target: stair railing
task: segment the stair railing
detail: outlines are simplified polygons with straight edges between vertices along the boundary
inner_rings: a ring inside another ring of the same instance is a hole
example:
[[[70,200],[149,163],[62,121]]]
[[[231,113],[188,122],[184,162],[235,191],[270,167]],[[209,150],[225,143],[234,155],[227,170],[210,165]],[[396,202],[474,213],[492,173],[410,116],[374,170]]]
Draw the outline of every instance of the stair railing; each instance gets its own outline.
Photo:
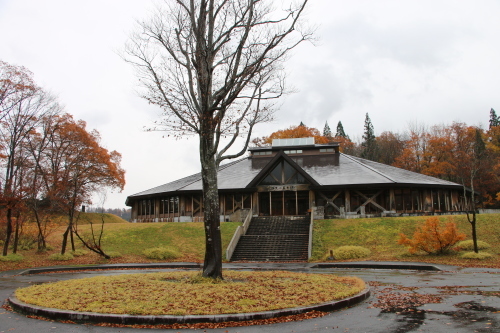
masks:
[[[252,217],[252,212],[250,209],[246,217],[242,226],[238,226],[226,250],[226,260],[230,261],[236,247],[241,237],[241,236],[245,235],[250,225],[250,224]]]
[[[312,209],[311,210],[310,218],[309,233],[308,252],[308,260],[311,258],[312,254],[312,249],[313,231],[314,212],[314,208]]]

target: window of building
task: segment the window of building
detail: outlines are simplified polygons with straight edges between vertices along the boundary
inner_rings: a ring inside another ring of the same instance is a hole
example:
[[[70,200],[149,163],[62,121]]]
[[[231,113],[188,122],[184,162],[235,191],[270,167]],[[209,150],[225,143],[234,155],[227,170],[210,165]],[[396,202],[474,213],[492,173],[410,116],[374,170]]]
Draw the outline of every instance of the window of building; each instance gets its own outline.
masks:
[[[179,197],[177,196],[172,196],[170,197],[163,197],[160,202],[159,213],[160,214],[166,215],[171,214],[175,214],[179,212]]]
[[[260,185],[275,185],[298,184],[308,184],[308,183],[304,176],[301,174],[287,162],[283,160],[275,166],[261,182]]]
[[[304,151],[300,150],[285,150],[284,153],[287,154],[300,154]]]
[[[140,200],[139,203],[138,215],[154,215],[155,213],[155,203],[153,199],[146,199],[144,200]]]

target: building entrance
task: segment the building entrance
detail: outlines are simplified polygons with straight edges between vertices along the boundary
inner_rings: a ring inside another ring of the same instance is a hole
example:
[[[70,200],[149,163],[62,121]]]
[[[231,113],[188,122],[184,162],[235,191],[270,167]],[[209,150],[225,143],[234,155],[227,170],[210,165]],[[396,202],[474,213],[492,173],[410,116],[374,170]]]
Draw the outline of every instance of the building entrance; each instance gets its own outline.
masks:
[[[259,192],[259,214],[265,216],[299,215],[306,215],[309,208],[309,191],[277,191],[273,192]]]

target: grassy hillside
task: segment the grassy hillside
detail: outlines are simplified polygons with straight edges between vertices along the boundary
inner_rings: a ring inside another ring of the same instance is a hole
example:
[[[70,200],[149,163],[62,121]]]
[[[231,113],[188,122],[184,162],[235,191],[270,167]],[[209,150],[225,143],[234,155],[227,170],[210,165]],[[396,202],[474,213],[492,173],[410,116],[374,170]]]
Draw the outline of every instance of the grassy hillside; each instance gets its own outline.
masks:
[[[101,244],[106,253],[113,254],[114,258],[107,260],[85,249],[75,237],[76,248],[88,251],[85,255],[77,256],[67,261],[54,261],[49,259],[50,255],[60,252],[61,247],[62,235],[65,229],[64,224],[52,233],[48,239],[51,250],[44,253],[37,253],[35,249],[19,252],[23,257],[21,261],[9,262],[3,261],[0,256],[0,271],[32,267],[63,265],[77,265],[133,262],[137,263],[166,261],[145,258],[144,250],[161,246],[173,249],[179,254],[178,258],[169,261],[188,262],[203,262],[205,244],[203,223],[119,223],[120,218],[110,214],[104,214],[112,216],[105,216],[104,232],[101,240]],[[78,230],[81,235],[89,235],[92,226],[87,222],[92,221],[95,235],[98,235],[101,227],[100,214],[87,213],[87,219],[80,219]],[[236,229],[242,223],[236,222],[226,222],[221,225],[222,239],[224,252]]]
[[[105,223],[127,223],[129,222],[116,215],[107,213],[80,213],[79,222],[79,223],[83,224],[87,224],[91,222],[95,224],[100,224],[102,221],[103,218]]]
[[[493,254],[493,258],[480,261],[463,260],[455,253],[443,256],[409,255],[405,247],[397,244],[400,232],[411,237],[417,226],[425,222],[425,217],[380,218],[339,220],[341,219],[315,221],[313,240],[313,255],[310,261],[326,261],[330,251],[345,245],[355,245],[367,247],[371,250],[371,256],[362,260],[391,261],[412,261],[431,262],[465,266],[472,265],[477,266],[500,267],[500,214],[486,214],[478,216],[478,238],[492,245],[487,251]],[[163,260],[149,259],[143,254],[144,250],[165,245],[179,254],[173,261],[186,262],[202,262],[204,254],[204,236],[203,223],[129,223],[112,214],[104,214],[105,224],[102,245],[106,252],[113,252],[117,257],[106,260],[90,252],[68,261],[57,261],[49,260],[50,254],[59,253],[64,224],[53,232],[48,240],[52,250],[39,254],[35,249],[19,252],[23,257],[22,261],[10,262],[0,261],[0,271],[30,267],[64,265],[73,265],[132,262],[142,263],[147,262],[158,262]],[[87,222],[92,221],[95,230],[100,230],[101,214],[89,213],[82,215],[78,229],[84,234],[89,232],[91,225]],[[226,222],[221,225],[224,252],[235,230],[242,223]],[[441,217],[443,224],[450,217],[457,223],[459,230],[467,235],[467,239],[471,238],[470,226],[465,216]],[[83,248],[79,243],[77,248]]]
[[[420,217],[389,217],[385,218],[320,220],[315,222],[313,237],[314,243],[311,261],[324,261],[329,255],[329,251],[341,246],[348,245],[362,246],[371,249],[372,256],[364,260],[380,260],[422,261],[463,265],[471,264],[471,262],[460,258],[454,253],[443,256],[417,255],[410,256],[406,248],[397,244],[400,233],[405,233],[408,237],[412,237],[416,227],[424,223],[426,219],[425,215]],[[494,266],[500,266],[498,256],[500,249],[500,214],[483,214],[478,216],[477,228],[478,232],[478,239],[486,242],[493,246],[487,251],[496,255],[493,259],[483,261],[475,264]],[[471,227],[465,215],[439,217],[443,224],[450,219],[456,222],[459,231],[466,234],[467,239],[471,239]]]
[[[191,261],[202,262],[204,255],[205,238],[203,223],[142,223],[116,224],[107,226],[106,232],[102,240],[104,249],[111,251],[117,251],[123,255],[136,256],[142,256],[142,252],[146,249],[163,246],[167,246],[173,248],[181,253],[181,257],[175,261]],[[224,250],[227,246],[233,236],[235,229],[242,223],[226,222],[221,225],[222,240]]]

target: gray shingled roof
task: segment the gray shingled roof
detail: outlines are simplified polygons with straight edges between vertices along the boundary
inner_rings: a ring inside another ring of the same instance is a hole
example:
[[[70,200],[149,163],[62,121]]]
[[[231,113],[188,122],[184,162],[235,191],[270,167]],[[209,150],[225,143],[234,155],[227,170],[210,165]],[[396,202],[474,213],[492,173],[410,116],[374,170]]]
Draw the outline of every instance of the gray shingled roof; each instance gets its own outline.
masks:
[[[352,156],[340,153],[339,166],[304,166],[303,169],[315,179],[320,184],[324,186],[333,185],[350,185],[373,184],[408,184],[438,186],[461,186],[461,185],[451,182],[417,173],[391,166]]]
[[[343,154],[340,154],[339,165],[320,165],[313,163],[302,163],[297,161],[297,157],[293,158],[303,169],[307,173],[322,186],[334,186],[375,185],[406,184],[410,185],[446,187],[461,187],[461,185],[451,182],[409,171],[391,166]],[[253,163],[251,158],[245,158],[220,166],[218,176],[218,185],[220,190],[243,189],[255,178],[266,164],[260,163]],[[202,191],[201,172],[193,175],[147,190],[134,194],[127,198],[133,198],[180,191]]]

